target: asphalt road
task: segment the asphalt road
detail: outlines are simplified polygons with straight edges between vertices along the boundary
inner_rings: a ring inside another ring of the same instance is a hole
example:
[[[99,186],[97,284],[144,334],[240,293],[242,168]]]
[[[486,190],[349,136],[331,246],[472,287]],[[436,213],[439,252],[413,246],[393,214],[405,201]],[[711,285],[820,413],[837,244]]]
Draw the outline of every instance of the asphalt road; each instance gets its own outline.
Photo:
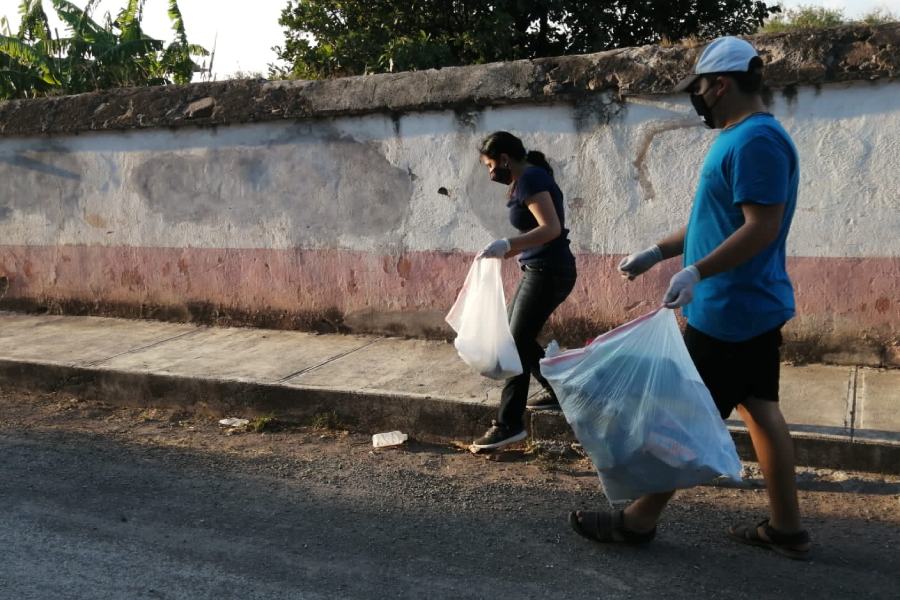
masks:
[[[373,452],[367,436],[298,429],[272,433],[227,435],[210,419],[161,412],[113,409],[72,398],[22,395],[6,391],[0,395],[0,594],[2,599],[319,599],[427,598],[431,599],[708,598],[897,598],[900,587],[900,481],[861,474],[819,471],[804,473],[802,504],[816,543],[814,561],[804,564],[731,542],[722,533],[731,522],[752,521],[765,513],[762,490],[703,487],[681,493],[667,514],[656,542],[645,548],[604,547],[575,537],[564,520],[567,510],[601,506],[604,498],[586,461],[558,461],[513,451],[489,460],[451,448],[411,443],[405,449]]]

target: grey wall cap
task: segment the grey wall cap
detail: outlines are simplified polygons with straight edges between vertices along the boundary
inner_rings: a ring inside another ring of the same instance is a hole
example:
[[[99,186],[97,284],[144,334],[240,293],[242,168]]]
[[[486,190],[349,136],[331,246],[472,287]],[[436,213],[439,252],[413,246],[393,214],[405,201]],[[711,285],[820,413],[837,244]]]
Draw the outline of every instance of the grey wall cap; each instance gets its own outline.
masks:
[[[117,89],[80,95],[0,102],[0,136],[23,136],[126,129],[224,125],[288,119],[311,119],[379,113],[400,113],[448,109],[465,109],[512,104],[564,102],[603,92],[623,96],[671,94],[677,81],[691,70],[701,48],[676,45],[617,49],[599,53],[317,81],[287,81],[239,80],[185,85]],[[893,78],[900,74],[900,23],[878,26],[856,26],[756,36],[750,38],[766,63],[766,82],[772,87]]]

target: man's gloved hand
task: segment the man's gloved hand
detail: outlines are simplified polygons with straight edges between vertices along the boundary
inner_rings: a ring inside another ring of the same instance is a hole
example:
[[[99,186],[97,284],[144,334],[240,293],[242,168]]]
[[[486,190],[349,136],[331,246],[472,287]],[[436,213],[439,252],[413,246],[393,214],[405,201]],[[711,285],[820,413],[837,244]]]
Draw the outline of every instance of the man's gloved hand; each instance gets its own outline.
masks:
[[[692,265],[683,269],[674,275],[670,281],[669,287],[664,296],[663,301],[664,306],[671,309],[679,308],[691,302],[693,295],[693,289],[695,284],[700,281],[701,277],[699,271],[695,266]]]
[[[619,263],[618,268],[623,278],[630,280],[647,271],[657,263],[663,260],[663,256],[660,247],[655,245],[645,250],[632,254],[625,258]]]
[[[478,259],[485,258],[504,258],[511,249],[510,243],[508,239],[500,239],[492,242],[485,247],[477,256]]]

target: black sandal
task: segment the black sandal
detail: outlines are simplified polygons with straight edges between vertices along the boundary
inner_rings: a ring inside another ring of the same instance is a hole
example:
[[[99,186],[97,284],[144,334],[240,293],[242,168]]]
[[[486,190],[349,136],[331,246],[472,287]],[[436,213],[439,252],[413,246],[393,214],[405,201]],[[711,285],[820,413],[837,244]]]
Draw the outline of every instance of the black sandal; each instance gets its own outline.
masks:
[[[656,527],[647,532],[637,532],[627,529],[624,525],[624,512],[620,510],[612,512],[573,511],[569,513],[568,522],[575,532],[588,539],[603,543],[620,543],[632,545],[646,544],[653,540],[656,534]]]
[[[810,552],[810,537],[808,532],[804,530],[793,533],[780,532],[769,525],[769,519],[765,519],[756,526],[734,526],[729,529],[729,536],[737,541],[750,545],[767,548],[794,560],[808,560]],[[761,526],[766,537],[761,537],[758,531]],[[799,546],[806,546],[800,549]]]

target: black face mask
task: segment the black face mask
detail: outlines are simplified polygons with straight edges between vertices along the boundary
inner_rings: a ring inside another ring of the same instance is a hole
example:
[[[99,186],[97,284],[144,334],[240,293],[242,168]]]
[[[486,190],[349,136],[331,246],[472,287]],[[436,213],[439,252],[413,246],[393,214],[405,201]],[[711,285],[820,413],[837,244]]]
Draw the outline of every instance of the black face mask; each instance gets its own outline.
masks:
[[[711,129],[715,129],[715,123],[712,116],[711,107],[707,106],[701,94],[691,94],[690,97],[691,102],[696,112],[703,120],[706,126]]]
[[[510,169],[506,167],[495,167],[490,173],[490,177],[491,181],[505,185],[509,185],[513,180],[512,173]]]

